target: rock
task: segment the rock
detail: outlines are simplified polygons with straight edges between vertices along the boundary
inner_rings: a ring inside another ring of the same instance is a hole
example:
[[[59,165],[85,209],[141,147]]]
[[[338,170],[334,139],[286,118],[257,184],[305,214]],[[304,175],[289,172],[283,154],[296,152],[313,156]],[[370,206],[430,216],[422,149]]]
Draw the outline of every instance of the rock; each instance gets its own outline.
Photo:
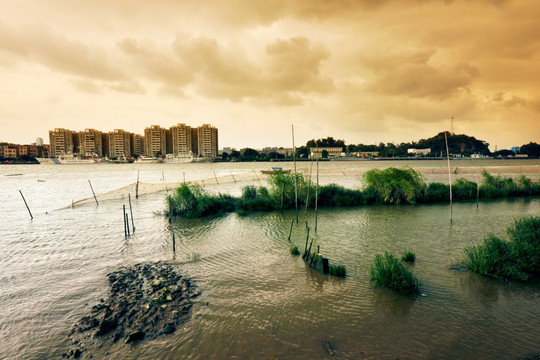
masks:
[[[136,331],[134,332],[129,334],[128,338],[125,343],[129,343],[135,341],[141,340],[143,339],[145,335],[144,332],[140,331]]]
[[[106,318],[108,319],[103,319],[101,323],[100,324],[99,329],[96,335],[101,336],[106,334],[110,332],[116,328],[118,324],[117,320],[114,318]]]
[[[79,349],[75,349],[74,354],[73,352],[73,357],[76,359],[80,357],[81,353],[81,350]]]

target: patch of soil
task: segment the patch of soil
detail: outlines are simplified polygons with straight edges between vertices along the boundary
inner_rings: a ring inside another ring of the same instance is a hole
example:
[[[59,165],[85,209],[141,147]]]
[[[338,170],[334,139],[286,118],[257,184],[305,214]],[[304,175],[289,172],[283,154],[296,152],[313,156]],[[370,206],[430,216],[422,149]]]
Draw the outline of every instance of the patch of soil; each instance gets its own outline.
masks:
[[[166,262],[159,262],[153,263],[145,262],[129,267],[121,267],[117,270],[107,274],[110,290],[107,300],[101,299],[99,304],[93,306],[91,312],[75,324],[69,335],[74,347],[62,355],[67,358],[92,357],[92,350],[100,348],[106,343],[113,344],[119,341],[130,343],[152,339],[172,333],[183,323],[189,319],[192,305],[191,299],[199,295],[189,280],[184,278],[176,272],[174,265]]]

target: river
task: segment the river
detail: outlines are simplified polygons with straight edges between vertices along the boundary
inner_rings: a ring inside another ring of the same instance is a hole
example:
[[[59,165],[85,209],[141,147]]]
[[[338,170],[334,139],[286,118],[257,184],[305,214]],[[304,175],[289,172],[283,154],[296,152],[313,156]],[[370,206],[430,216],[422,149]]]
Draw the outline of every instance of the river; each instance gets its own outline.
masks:
[[[40,359],[59,358],[70,348],[66,336],[71,328],[99,299],[107,296],[106,272],[143,261],[176,260],[183,275],[193,280],[201,294],[196,298],[191,319],[173,334],[137,344],[120,343],[94,354],[94,358],[183,359],[328,359],[324,344],[331,343],[338,359],[468,359],[489,358],[514,359],[540,353],[540,286],[503,282],[448,268],[458,260],[464,247],[479,243],[490,233],[502,236],[516,217],[540,215],[540,199],[499,200],[479,203],[455,203],[452,225],[449,221],[449,207],[445,204],[417,206],[379,206],[320,210],[318,233],[312,235],[326,257],[347,267],[347,279],[334,279],[314,272],[289,253],[288,231],[295,212],[250,214],[244,217],[233,214],[205,219],[178,219],[171,224],[157,212],[163,210],[165,193],[179,181],[197,181],[210,191],[220,191],[238,195],[243,185],[266,183],[260,171],[277,165],[292,169],[293,163],[219,163],[211,164],[128,164],[0,166],[0,305],[3,313],[0,319],[0,359]],[[373,286],[367,273],[374,254],[387,250],[397,256],[407,249],[416,253],[417,262],[410,267],[421,283],[421,296],[413,300]],[[448,181],[445,161],[374,162],[333,162],[320,163],[321,183],[335,182],[350,187],[361,187],[361,174],[370,168],[409,165],[421,170],[428,181]],[[506,161],[451,161],[453,176],[478,179],[481,167],[514,176],[524,174],[538,181],[539,160]],[[131,193],[136,232],[126,240],[123,228],[122,205],[127,204],[126,191]],[[303,249],[306,233],[305,221],[313,225],[313,212],[300,213],[300,224],[293,228],[292,243]],[[138,200],[132,191],[138,173],[143,184]],[[18,190],[22,191],[35,218],[31,219]],[[177,253],[172,252],[171,229],[177,235]],[[299,170],[309,174],[311,163],[298,163]],[[88,180],[99,197],[96,206]]]

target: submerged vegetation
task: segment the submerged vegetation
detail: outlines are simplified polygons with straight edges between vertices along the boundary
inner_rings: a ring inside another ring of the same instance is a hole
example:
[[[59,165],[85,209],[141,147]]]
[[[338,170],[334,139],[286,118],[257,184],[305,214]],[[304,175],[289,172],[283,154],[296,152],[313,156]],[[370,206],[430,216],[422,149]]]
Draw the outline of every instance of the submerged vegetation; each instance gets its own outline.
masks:
[[[540,279],[540,217],[526,217],[528,218],[517,219],[507,230],[508,240],[501,239],[491,234],[479,245],[465,248],[465,258],[466,267],[472,271],[482,275],[511,280],[524,281],[531,281]]]
[[[300,254],[300,252],[297,246],[295,246],[290,249],[290,251],[291,255],[295,256],[299,256]]]
[[[330,265],[329,270],[330,275],[340,277],[345,277],[346,275],[346,269],[344,265]]]
[[[384,254],[375,254],[374,261],[369,271],[371,280],[377,285],[391,289],[401,294],[410,296],[419,294],[419,283],[415,276],[395,257],[387,252],[382,253]]]
[[[407,251],[402,254],[402,259],[400,259],[404,262],[408,262],[411,263],[415,262],[416,257],[414,252]]]
[[[197,184],[181,184],[167,200],[166,216],[200,217],[236,211],[242,216],[252,211],[271,211],[291,209],[295,208],[295,174],[281,172],[269,176],[269,187],[246,186],[242,190],[242,195],[238,197],[222,194],[210,194]],[[399,169],[391,167],[383,170],[373,169],[366,172],[364,179],[366,185],[364,189],[350,189],[334,184],[318,186],[318,207],[341,207],[371,204],[418,204],[450,201],[450,186],[439,182],[427,185],[422,175],[410,168]],[[540,181],[534,182],[524,176],[516,180],[499,176],[494,176],[484,171],[482,174],[483,178],[480,184],[461,178],[454,180],[452,188],[452,194],[455,201],[509,197],[536,196],[540,195]],[[301,174],[297,173],[296,178],[299,207],[315,207],[315,185]]]

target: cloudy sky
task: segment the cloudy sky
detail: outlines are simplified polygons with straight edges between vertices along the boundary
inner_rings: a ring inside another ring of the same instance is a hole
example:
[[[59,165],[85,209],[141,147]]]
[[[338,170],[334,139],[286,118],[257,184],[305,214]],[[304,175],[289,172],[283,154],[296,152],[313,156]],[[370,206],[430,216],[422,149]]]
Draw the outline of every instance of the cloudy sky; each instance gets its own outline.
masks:
[[[246,147],[291,146],[291,124],[295,124],[296,145],[311,139],[332,136],[353,143],[403,142],[428,137],[450,128],[450,117],[454,117],[454,132],[467,134],[489,142],[493,150],[540,140],[540,2],[532,0],[253,0],[102,0],[84,1],[62,0],[1,0],[0,5],[0,140],[21,143],[33,142],[38,136],[48,140],[48,130],[58,127],[80,130],[87,128],[109,131],[118,128],[140,133],[152,123],[166,127],[181,122],[195,127],[206,122],[218,127],[220,146]]]

